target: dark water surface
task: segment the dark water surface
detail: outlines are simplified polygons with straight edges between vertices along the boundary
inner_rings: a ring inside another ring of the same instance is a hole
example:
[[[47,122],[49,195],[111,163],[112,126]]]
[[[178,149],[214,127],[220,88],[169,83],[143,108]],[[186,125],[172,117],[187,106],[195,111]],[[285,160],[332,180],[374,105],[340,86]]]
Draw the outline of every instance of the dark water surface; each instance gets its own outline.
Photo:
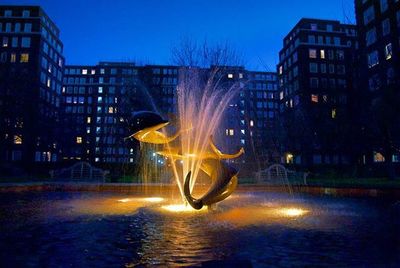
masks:
[[[172,213],[163,211],[160,204],[131,201],[124,203],[117,200],[135,196],[100,193],[72,193],[43,192],[39,193],[0,193],[0,267],[98,267],[199,266],[209,260],[249,260],[254,267],[301,267],[318,266],[341,267],[400,267],[400,203],[392,200],[321,197],[306,195],[292,195],[272,193],[239,194],[224,202],[213,213]],[[305,215],[285,215],[282,208],[301,208]]]

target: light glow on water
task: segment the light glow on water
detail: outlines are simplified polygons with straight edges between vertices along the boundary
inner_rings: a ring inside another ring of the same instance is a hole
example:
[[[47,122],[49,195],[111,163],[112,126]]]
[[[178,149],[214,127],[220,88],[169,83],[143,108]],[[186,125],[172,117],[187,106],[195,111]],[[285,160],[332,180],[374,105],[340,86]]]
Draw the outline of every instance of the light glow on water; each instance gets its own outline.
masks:
[[[302,216],[309,212],[306,210],[304,210],[300,208],[282,208],[278,210],[283,216],[290,217],[297,217]]]
[[[164,201],[164,198],[160,197],[148,197],[144,198],[126,198],[120,199],[117,201],[123,203],[134,202],[146,202],[155,203],[159,203]]]
[[[148,197],[143,199],[145,200],[145,201],[153,203],[159,203],[164,201],[164,198],[160,197]]]
[[[206,211],[206,209],[204,206],[202,209],[198,210],[193,209],[191,206],[184,204],[172,204],[168,205],[162,206],[162,210],[163,209],[170,212],[181,213],[193,213]]]

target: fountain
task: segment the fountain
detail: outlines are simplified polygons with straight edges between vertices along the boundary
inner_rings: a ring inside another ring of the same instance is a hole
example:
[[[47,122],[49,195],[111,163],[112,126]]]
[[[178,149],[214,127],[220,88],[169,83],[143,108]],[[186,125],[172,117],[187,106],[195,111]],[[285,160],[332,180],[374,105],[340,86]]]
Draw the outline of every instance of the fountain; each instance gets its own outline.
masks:
[[[207,80],[202,80],[201,70],[197,69],[193,70],[187,68],[181,71],[180,83],[177,88],[177,104],[179,130],[174,135],[168,136],[165,129],[170,122],[162,118],[158,113],[147,111],[136,112],[131,119],[130,129],[133,134],[127,138],[134,138],[143,143],[164,145],[164,148],[156,153],[168,159],[183,201],[188,203],[193,208],[198,210],[205,206],[211,207],[215,204],[229,197],[236,188],[238,171],[223,160],[237,158],[244,153],[243,147],[235,154],[223,154],[214,143],[213,138],[217,131],[218,126],[220,126],[224,111],[239,89],[235,83],[227,90],[219,86],[219,80],[217,76],[217,70],[212,71]],[[205,173],[211,180],[211,187],[200,198],[196,198],[192,195],[199,173]]]

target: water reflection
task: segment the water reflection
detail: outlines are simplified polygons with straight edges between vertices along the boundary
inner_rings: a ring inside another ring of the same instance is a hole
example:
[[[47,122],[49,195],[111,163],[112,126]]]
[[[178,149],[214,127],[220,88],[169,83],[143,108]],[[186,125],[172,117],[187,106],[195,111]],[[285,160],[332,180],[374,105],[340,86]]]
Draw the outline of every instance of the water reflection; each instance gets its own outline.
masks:
[[[207,215],[196,215],[171,217],[171,215],[165,215],[160,218],[160,215],[154,214],[157,212],[152,212],[148,219],[144,223],[141,229],[145,236],[141,241],[141,245],[138,254],[142,257],[138,260],[127,265],[132,266],[139,264],[152,266],[155,265],[167,266],[194,265],[203,261],[213,259],[214,255],[213,250],[216,246],[209,232],[205,231],[204,226],[208,219]],[[150,220],[154,217],[158,218],[158,220]],[[131,230],[134,234],[138,230]]]

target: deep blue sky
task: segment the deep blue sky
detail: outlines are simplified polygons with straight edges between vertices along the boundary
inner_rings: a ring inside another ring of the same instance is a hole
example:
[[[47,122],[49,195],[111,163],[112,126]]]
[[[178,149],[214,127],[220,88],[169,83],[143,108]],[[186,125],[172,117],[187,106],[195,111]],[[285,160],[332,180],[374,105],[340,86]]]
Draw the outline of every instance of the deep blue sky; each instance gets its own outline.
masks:
[[[335,19],[345,22],[354,22],[354,15],[353,0],[67,0],[0,0],[0,4],[24,4],[41,5],[60,28],[67,64],[94,64],[101,60],[139,60],[146,63],[163,64],[171,63],[170,50],[184,35],[200,41],[206,38],[211,42],[223,42],[228,41],[243,53],[248,68],[262,70],[274,69],[277,62],[277,56],[282,44],[282,39],[301,17]]]

